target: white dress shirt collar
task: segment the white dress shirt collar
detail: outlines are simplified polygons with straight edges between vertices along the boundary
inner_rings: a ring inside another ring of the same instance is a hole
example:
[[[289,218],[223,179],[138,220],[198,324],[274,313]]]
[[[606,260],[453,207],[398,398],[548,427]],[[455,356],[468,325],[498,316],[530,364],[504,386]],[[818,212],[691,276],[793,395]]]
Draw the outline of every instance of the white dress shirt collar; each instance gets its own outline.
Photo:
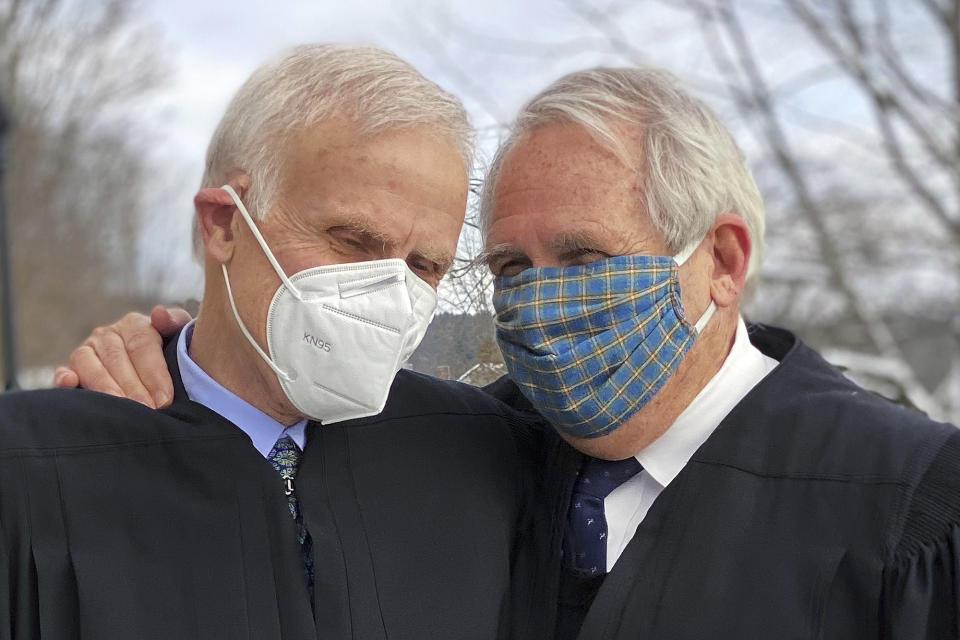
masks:
[[[733,345],[721,368],[667,430],[657,439],[635,456],[650,476],[664,488],[677,476],[700,446],[704,443],[731,410],[779,363],[765,355],[752,345],[743,319],[739,317]]]
[[[267,457],[278,439],[283,435],[289,435],[301,450],[305,447],[305,427],[308,420],[304,419],[292,425],[285,426],[237,396],[214,380],[195,363],[188,355],[188,348],[193,332],[194,322],[192,321],[180,332],[177,348],[177,357],[180,374],[184,388],[189,399],[205,406],[236,425],[250,437],[253,445],[262,456]]]

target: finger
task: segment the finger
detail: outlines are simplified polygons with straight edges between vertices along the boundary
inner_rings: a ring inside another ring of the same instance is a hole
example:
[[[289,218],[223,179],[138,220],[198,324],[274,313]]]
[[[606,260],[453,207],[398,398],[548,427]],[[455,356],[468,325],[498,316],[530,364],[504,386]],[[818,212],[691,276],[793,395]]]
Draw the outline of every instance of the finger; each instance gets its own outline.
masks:
[[[76,388],[79,384],[79,376],[71,368],[64,366],[60,366],[55,369],[53,377],[53,386],[61,388]]]
[[[95,353],[120,389],[124,397],[134,400],[152,408],[156,408],[153,398],[144,385],[130,359],[124,341],[114,327],[96,328],[86,343],[94,349]]]
[[[120,387],[103,365],[92,346],[86,344],[79,347],[72,352],[70,358],[70,368],[76,373],[80,385],[84,388],[120,397],[125,397]]]
[[[165,338],[169,338],[192,319],[189,313],[182,309],[177,307],[169,307],[157,306],[152,309],[150,316],[151,323],[156,330]]]
[[[161,337],[145,316],[138,314],[128,314],[115,326],[123,341],[126,352],[137,375],[158,408],[167,406],[173,399],[173,383],[166,364]]]

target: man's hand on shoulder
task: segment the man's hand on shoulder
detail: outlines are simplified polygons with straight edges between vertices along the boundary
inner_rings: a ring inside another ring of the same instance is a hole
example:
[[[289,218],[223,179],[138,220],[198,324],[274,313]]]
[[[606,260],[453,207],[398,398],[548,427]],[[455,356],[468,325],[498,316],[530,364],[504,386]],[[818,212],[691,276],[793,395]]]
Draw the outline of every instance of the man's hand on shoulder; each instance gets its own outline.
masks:
[[[135,400],[151,408],[161,408],[170,404],[173,398],[173,384],[166,366],[162,348],[163,339],[171,337],[192,318],[184,309],[158,306],[153,308],[149,317],[138,313],[129,313],[113,324],[96,328],[82,344],[70,354],[69,365],[58,367],[54,374],[54,386],[69,388],[80,386],[88,389]]]

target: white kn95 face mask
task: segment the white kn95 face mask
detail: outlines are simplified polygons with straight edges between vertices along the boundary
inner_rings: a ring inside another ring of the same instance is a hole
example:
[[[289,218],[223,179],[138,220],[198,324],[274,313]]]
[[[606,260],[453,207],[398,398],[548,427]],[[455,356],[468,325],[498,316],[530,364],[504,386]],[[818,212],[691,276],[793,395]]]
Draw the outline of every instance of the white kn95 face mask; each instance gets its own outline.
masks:
[[[221,188],[228,192],[282,282],[268,307],[266,325],[267,355],[247,330],[237,310],[225,264],[221,265],[229,299],[238,325],[250,344],[276,374],[288,399],[305,416],[325,424],[379,414],[384,407],[395,375],[420,343],[437,307],[436,291],[412,272],[402,259],[389,259],[322,266],[300,271],[288,277],[281,268],[236,192],[228,184]]]

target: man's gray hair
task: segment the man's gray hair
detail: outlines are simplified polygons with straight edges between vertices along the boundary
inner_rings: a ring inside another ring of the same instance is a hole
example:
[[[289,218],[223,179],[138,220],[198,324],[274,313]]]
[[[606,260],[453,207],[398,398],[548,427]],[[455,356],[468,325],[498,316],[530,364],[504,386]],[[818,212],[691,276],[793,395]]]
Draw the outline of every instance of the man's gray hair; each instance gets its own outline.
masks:
[[[740,215],[748,228],[752,246],[748,277],[758,270],[762,254],[764,227],[763,201],[742,153],[720,120],[705,104],[682,89],[675,77],[659,69],[647,68],[598,68],[571,73],[554,82],[522,108],[509,135],[495,156],[485,181],[480,207],[482,229],[488,231],[497,181],[504,159],[517,143],[533,130],[547,123],[571,123],[581,126],[628,165],[638,170],[644,210],[664,236],[669,248],[674,254],[702,239],[720,214],[730,212]],[[640,127],[641,158],[634,157],[623,124]]]
[[[285,150],[290,136],[331,117],[340,116],[354,121],[361,136],[411,125],[430,124],[438,137],[449,139],[458,147],[468,173],[472,164],[473,134],[467,113],[458,99],[425,77],[396,55],[373,46],[310,44],[296,47],[255,70],[231,100],[209,144],[201,187],[219,187],[226,183],[230,173],[239,169],[251,177],[251,186],[243,198],[253,218],[262,218],[273,204],[280,186],[286,154]],[[196,219],[194,225],[194,247],[198,257],[202,257],[202,241]]]

